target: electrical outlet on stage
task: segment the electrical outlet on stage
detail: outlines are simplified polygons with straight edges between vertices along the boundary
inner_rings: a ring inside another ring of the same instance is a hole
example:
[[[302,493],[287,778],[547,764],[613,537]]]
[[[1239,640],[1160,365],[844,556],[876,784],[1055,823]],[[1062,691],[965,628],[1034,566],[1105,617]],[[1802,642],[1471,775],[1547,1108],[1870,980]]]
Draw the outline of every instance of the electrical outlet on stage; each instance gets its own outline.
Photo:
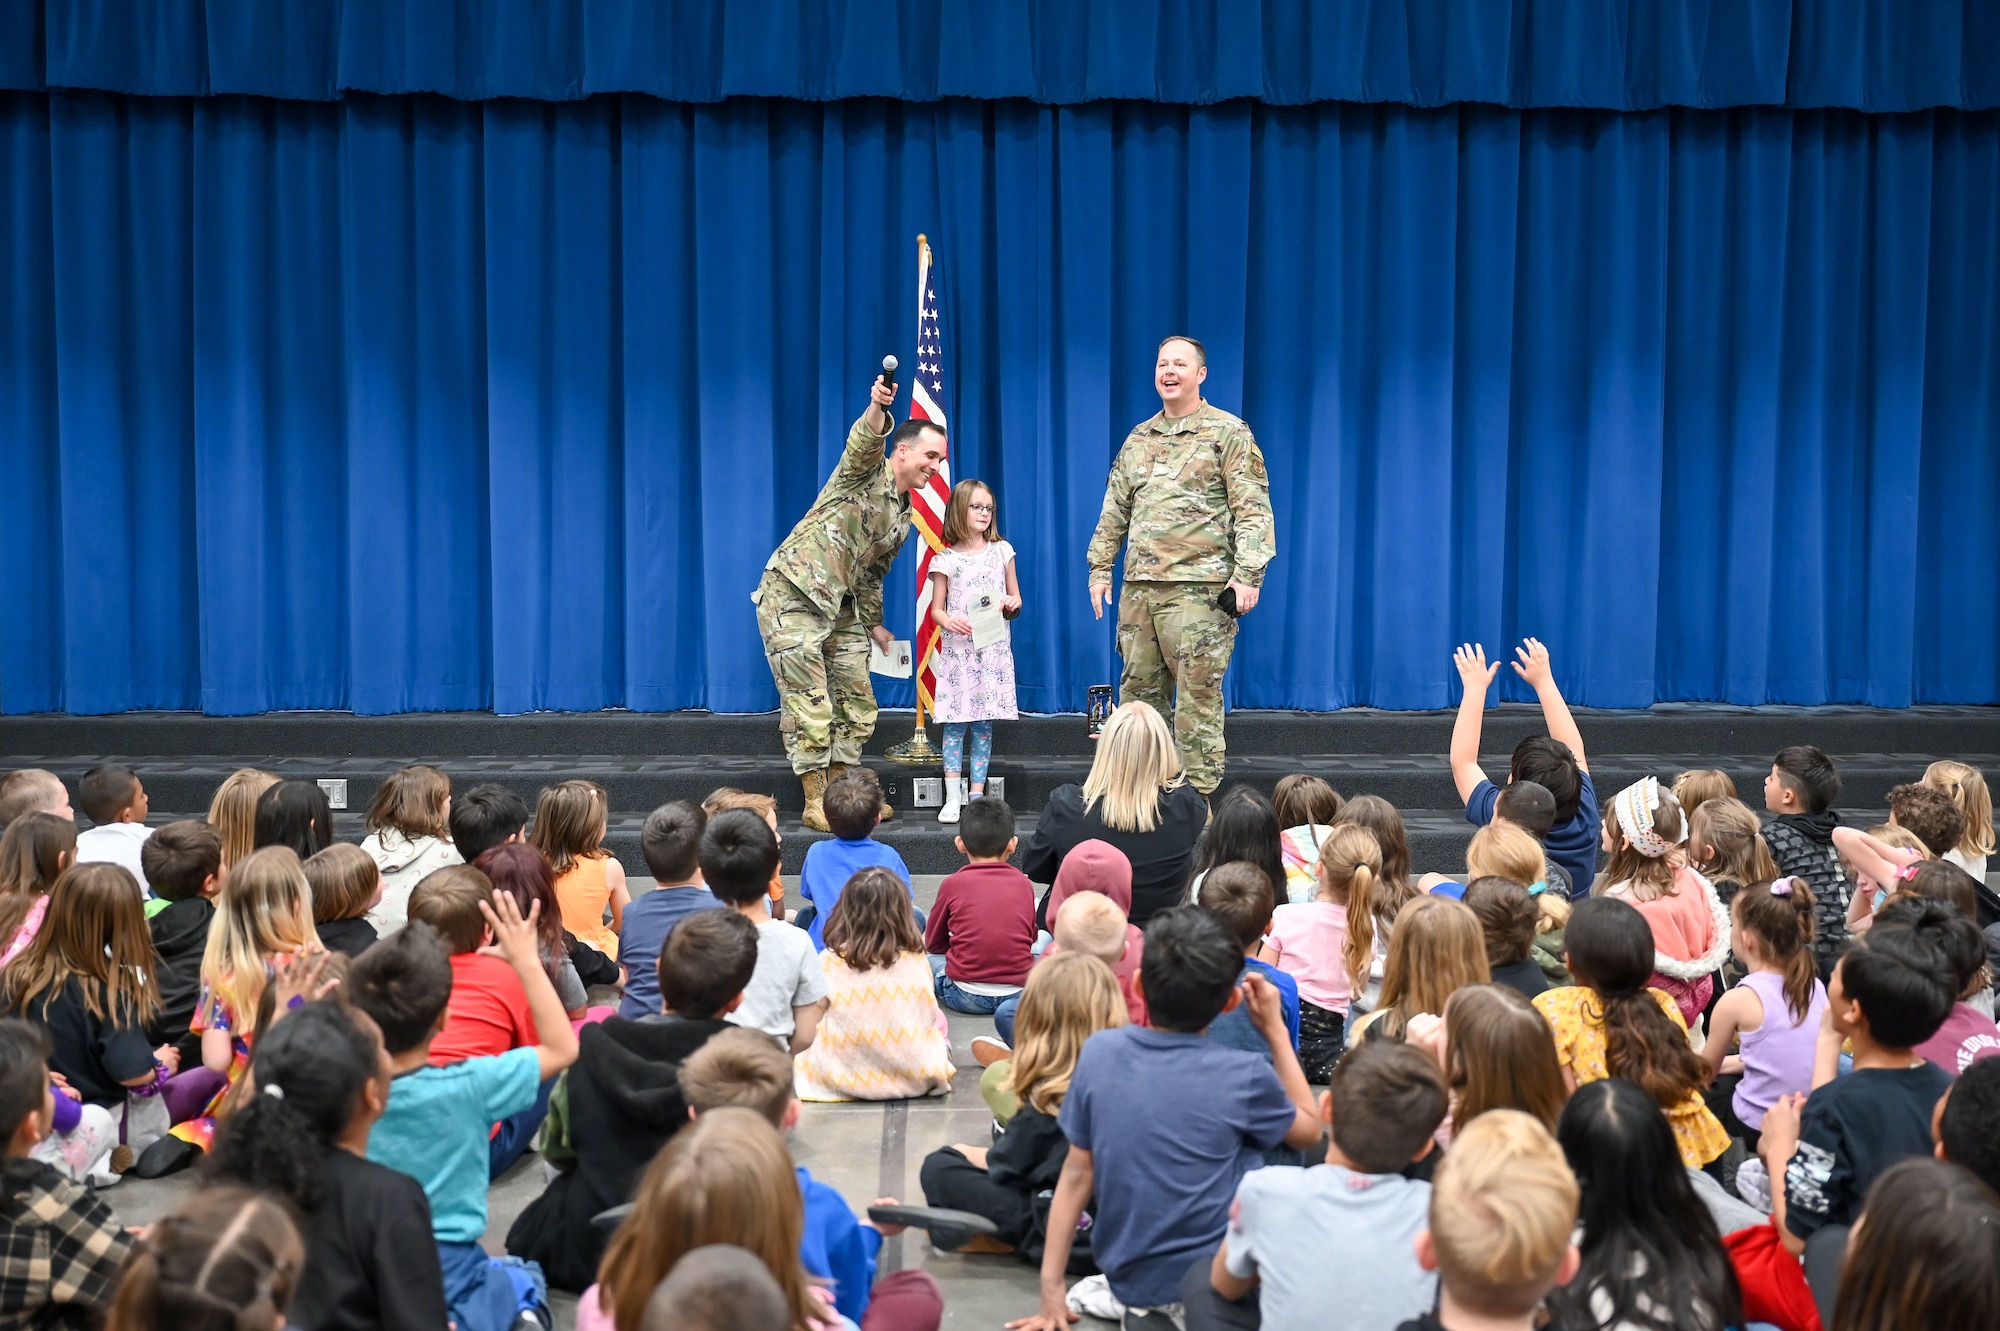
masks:
[[[913,778],[913,806],[920,809],[941,807],[943,803],[943,783],[942,778],[935,777]]]
[[[983,794],[1003,801],[1006,797],[1005,793],[1006,781],[1005,777],[989,777]]]
[[[329,807],[334,810],[344,810],[348,808],[348,781],[344,779],[329,779],[321,778],[316,782],[327,797]]]
[[[883,775],[881,781],[885,801],[892,807],[901,807],[903,802],[903,783],[898,779]]]

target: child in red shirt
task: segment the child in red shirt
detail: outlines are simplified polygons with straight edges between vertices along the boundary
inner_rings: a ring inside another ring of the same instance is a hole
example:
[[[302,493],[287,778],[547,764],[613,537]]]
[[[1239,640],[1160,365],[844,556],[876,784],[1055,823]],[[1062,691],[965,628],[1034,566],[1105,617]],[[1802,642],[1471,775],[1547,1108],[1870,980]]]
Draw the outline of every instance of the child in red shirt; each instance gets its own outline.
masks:
[[[964,806],[956,846],[969,858],[968,866],[944,879],[926,925],[925,939],[939,1004],[950,1010],[977,1015],[991,1014],[1004,1001],[1019,994],[1034,960],[1032,948],[1036,937],[1034,886],[1024,873],[1007,862],[1017,848],[1014,811],[1001,799],[984,796]]]

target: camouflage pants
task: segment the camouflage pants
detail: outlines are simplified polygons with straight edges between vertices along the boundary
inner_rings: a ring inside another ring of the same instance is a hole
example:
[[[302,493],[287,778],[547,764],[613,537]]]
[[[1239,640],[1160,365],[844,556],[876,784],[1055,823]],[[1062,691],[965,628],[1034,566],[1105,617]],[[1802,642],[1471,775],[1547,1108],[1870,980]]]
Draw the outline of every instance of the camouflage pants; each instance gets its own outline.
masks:
[[[1126,581],[1120,596],[1117,637],[1123,664],[1119,702],[1142,700],[1171,719],[1190,784],[1205,794],[1212,794],[1222,779],[1225,755],[1222,682],[1233,651],[1237,622],[1215,605],[1225,584]]]
[[[851,598],[843,601],[838,617],[830,619],[781,574],[766,570],[757,592],[757,618],[768,661],[780,696],[780,728],[788,758],[797,774],[825,768],[831,763],[858,764],[863,746],[875,728],[878,710],[868,671],[870,640]]]

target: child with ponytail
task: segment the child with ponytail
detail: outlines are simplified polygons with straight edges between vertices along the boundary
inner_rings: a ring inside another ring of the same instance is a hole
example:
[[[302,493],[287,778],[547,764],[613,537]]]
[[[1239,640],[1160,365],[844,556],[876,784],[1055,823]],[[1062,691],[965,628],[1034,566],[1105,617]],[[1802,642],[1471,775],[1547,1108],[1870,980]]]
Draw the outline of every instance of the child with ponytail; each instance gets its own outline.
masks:
[[[1716,1078],[1706,1102],[1732,1136],[1742,1139],[1754,1155],[1766,1112],[1784,1095],[1810,1092],[1819,1029],[1828,999],[1817,972],[1813,949],[1815,897],[1803,878],[1780,877],[1741,888],[1732,905],[1731,948],[1749,974],[1718,1000],[1711,1015],[1703,1056]],[[1740,1054],[1730,1055],[1731,1044],[1740,1044]]]
[[[1656,952],[1652,985],[1666,992],[1678,1005],[1684,1026],[1694,1026],[1714,993],[1714,976],[1728,956],[1728,914],[1706,878],[1686,864],[1680,845],[1686,838],[1686,826],[1679,802],[1652,777],[1646,777],[1618,792],[1603,816],[1603,844],[1610,857],[1600,894],[1635,906],[1652,929]]]
[[[1577,985],[1545,991],[1532,1001],[1553,1029],[1566,1083],[1573,1088],[1611,1076],[1639,1084],[1666,1113],[1684,1163],[1699,1169],[1719,1160],[1730,1142],[1726,1132],[1699,1095],[1708,1080],[1708,1066],[1688,1042],[1686,1026],[1673,999],[1650,985],[1653,965],[1653,933],[1645,918],[1627,902],[1607,897],[1592,897],[1576,904],[1565,932],[1566,959]]]
[[[108,1331],[258,1331],[290,1325],[286,1313],[299,1274],[302,1251],[298,1230],[282,1205],[251,1190],[231,1187],[200,1191],[152,1227],[126,1267],[109,1316]]]
[[[1995,846],[1991,798],[1983,774],[1976,768],[1958,761],[1942,760],[1929,765],[1924,774],[1923,784],[1944,792],[1959,809],[1964,819],[1963,831],[1957,844],[1941,857],[1957,865],[1977,880],[1985,881],[1987,861]]]
[[[1375,951],[1372,907],[1376,881],[1383,872],[1382,850],[1373,833],[1355,822],[1331,826],[1321,843],[1314,871],[1319,888],[1314,900],[1277,906],[1259,957],[1297,979],[1301,999],[1299,1051],[1301,1064],[1309,1083],[1327,1084],[1343,1049],[1346,1017],[1355,994],[1366,986]]]

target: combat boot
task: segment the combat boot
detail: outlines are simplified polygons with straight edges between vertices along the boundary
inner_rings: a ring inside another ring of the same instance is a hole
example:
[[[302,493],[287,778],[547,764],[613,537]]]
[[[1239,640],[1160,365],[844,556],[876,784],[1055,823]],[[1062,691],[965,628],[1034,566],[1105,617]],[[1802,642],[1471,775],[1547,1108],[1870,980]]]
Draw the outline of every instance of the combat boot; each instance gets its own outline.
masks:
[[[830,830],[824,812],[824,797],[829,778],[828,769],[819,769],[799,774],[805,797],[805,804],[802,820],[804,826],[815,831],[826,832]]]

